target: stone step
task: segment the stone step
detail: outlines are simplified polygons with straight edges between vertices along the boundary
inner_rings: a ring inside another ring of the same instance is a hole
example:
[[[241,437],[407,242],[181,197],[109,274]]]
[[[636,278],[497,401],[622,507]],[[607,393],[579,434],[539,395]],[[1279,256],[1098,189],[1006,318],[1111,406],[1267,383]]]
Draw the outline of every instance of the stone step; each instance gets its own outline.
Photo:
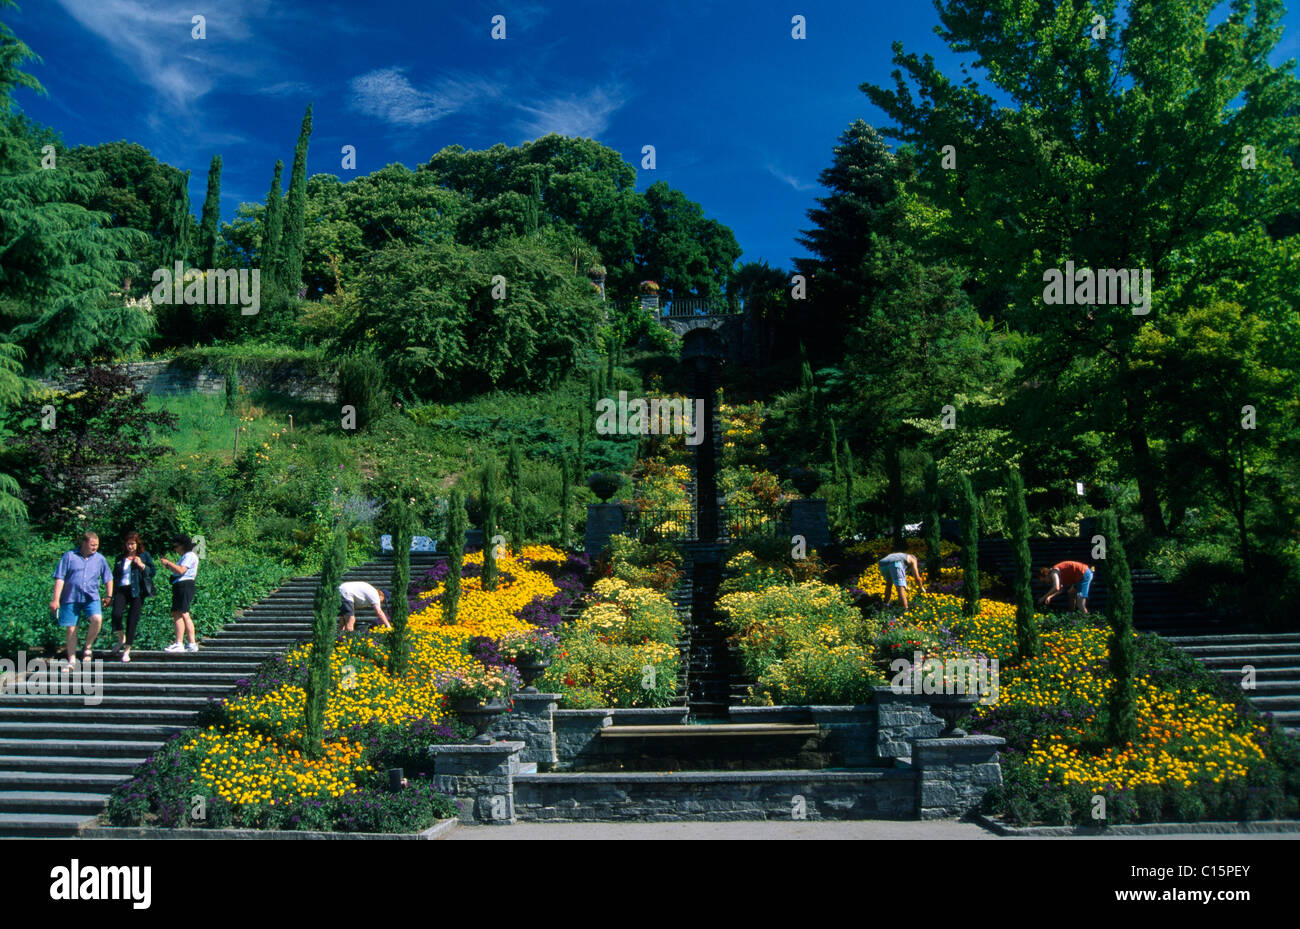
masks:
[[[71,740],[118,741],[125,742],[162,741],[187,727],[183,725],[80,722],[76,723],[58,722],[16,722],[0,721],[0,745],[16,740]],[[27,751],[33,750],[37,746],[27,743]]]
[[[1300,646],[1300,633],[1278,633],[1274,634],[1232,634],[1201,636],[1179,636],[1166,638],[1170,643],[1182,646],[1253,643],[1269,643],[1290,642]]]
[[[1197,656],[1197,660],[1210,669],[1231,668],[1239,670],[1244,666],[1249,665],[1257,668],[1266,667],[1289,667],[1300,664],[1300,654],[1251,655],[1245,654],[1236,656]]]
[[[0,813],[20,813],[25,815],[33,813],[46,813],[95,815],[102,810],[108,798],[107,793],[29,790],[0,790]]]
[[[43,838],[68,837],[76,835],[83,825],[92,821],[88,816],[76,814],[27,813],[0,813],[0,837]]]
[[[1300,709],[1288,709],[1272,710],[1261,707],[1261,711],[1270,713],[1273,719],[1278,725],[1294,727],[1300,724]]]
[[[9,756],[29,756],[38,751],[42,757],[128,757],[142,760],[151,755],[162,745],[165,737],[140,739],[58,738],[48,735],[23,738],[0,736],[0,765]]]
[[[124,758],[112,757],[41,756],[29,755],[0,755],[0,770],[7,772],[25,772],[98,774],[128,776],[138,767],[144,756]]]
[[[43,771],[18,771],[0,770],[0,793],[10,791],[75,792],[97,791],[110,792],[118,785],[132,779],[129,773],[110,774],[100,773],[78,773]]]
[[[184,672],[160,670],[122,671],[103,675],[103,685],[106,693],[111,691],[119,685],[132,683],[154,687],[171,687],[175,685],[220,686],[232,687],[238,680],[251,678],[255,670],[220,672],[196,671]],[[55,675],[45,675],[28,676],[25,686],[30,688],[36,686],[37,682],[52,689],[58,687],[66,692],[70,686],[61,678]],[[93,679],[85,683],[87,687],[93,687]],[[133,662],[123,668],[135,668]]]
[[[78,725],[84,723],[97,725],[118,724],[138,725],[151,724],[188,724],[194,719],[195,711],[190,709],[132,708],[106,708],[102,705],[92,706],[65,707],[33,704],[15,706],[6,704],[0,707],[0,732],[5,726],[40,721],[51,725],[63,724]]]
[[[820,731],[818,726],[812,725],[773,723],[744,723],[740,724],[692,725],[626,725],[607,727],[600,731],[600,738],[742,738],[804,736],[816,735]]]
[[[1197,657],[1202,656],[1264,655],[1289,655],[1300,659],[1300,644],[1293,642],[1244,642],[1242,643],[1233,643],[1181,646],[1187,653]]]
[[[1293,710],[1300,711],[1300,692],[1284,695],[1263,695],[1257,696],[1248,694],[1250,703],[1261,711],[1273,712],[1276,716],[1278,711],[1288,711]]]
[[[1295,666],[1286,666],[1259,668],[1255,669],[1255,677],[1258,686],[1262,686],[1266,682],[1280,684],[1293,684],[1300,688],[1300,665]],[[1211,668],[1213,672],[1229,679],[1239,679],[1244,676],[1238,666],[1228,668]]]
[[[203,696],[187,696],[171,694],[169,689],[152,688],[144,694],[132,695],[107,692],[99,696],[96,704],[87,704],[87,697],[72,695],[38,695],[32,694],[0,696],[0,708],[32,706],[40,708],[81,707],[93,711],[100,709],[174,709],[192,712],[208,704],[211,697]]]

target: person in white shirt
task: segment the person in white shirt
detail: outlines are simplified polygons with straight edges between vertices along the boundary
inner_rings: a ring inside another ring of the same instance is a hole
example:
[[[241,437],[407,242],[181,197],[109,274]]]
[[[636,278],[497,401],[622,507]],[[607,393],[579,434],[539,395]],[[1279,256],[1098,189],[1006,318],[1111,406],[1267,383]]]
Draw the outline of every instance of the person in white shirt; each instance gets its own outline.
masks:
[[[160,558],[160,563],[174,574],[171,580],[172,600],[172,616],[175,624],[176,642],[164,648],[166,652],[198,652],[194,623],[189,611],[195,595],[195,583],[199,560],[193,550],[194,544],[188,535],[180,534],[173,538],[173,550],[182,557],[178,563],[165,558]],[[188,635],[188,644],[183,643],[184,635]]]
[[[344,582],[338,589],[341,599],[339,614],[339,620],[343,631],[351,632],[355,630],[356,608],[359,603],[369,603],[384,626],[391,629],[392,625],[382,608],[381,604],[388,599],[387,591],[382,591],[365,582]]]

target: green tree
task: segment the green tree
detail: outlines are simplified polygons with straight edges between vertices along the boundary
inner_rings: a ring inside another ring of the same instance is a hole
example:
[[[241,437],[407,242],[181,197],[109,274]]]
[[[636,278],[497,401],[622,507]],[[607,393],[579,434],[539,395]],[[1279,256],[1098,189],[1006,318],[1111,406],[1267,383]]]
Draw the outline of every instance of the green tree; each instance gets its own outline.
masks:
[[[497,564],[496,543],[493,538],[497,535],[499,510],[498,483],[498,466],[495,459],[489,459],[483,469],[481,483],[481,504],[483,516],[483,557],[482,590],[491,591],[496,589],[499,572]]]
[[[572,496],[571,488],[572,478],[569,465],[568,458],[562,456],[560,463],[560,478],[561,482],[560,497],[560,542],[563,549],[568,551],[571,541],[570,530],[571,526],[570,515]]]
[[[959,518],[961,522],[962,546],[961,558],[963,574],[964,615],[969,617],[977,615],[980,609],[980,592],[978,561],[979,508],[977,499],[969,478],[962,472],[958,477],[957,495],[959,507]]]
[[[281,244],[282,250],[278,267],[280,272],[279,287],[291,297],[297,294],[302,281],[305,234],[306,206],[306,164],[309,142],[312,131],[312,104],[308,104],[303,119],[293,161],[284,222],[284,231]]]
[[[924,469],[924,482],[927,513],[924,530],[926,549],[926,559],[927,577],[930,585],[936,585],[940,582],[942,561],[941,552],[941,527],[940,522],[941,502],[938,468],[936,463],[932,457],[928,457]]]
[[[196,234],[194,219],[189,206],[189,189],[190,171],[173,175],[173,186],[169,200],[170,208],[159,232],[162,240],[160,253],[162,266],[166,268],[173,268],[175,262],[181,262],[184,267],[190,260],[190,245]]]
[[[335,530],[327,550],[314,598],[314,617],[312,647],[308,661],[308,674],[306,683],[304,751],[309,757],[318,758],[324,754],[323,742],[325,718],[331,687],[331,658],[338,628],[339,586],[347,562],[347,536],[345,532]]]
[[[705,218],[702,207],[662,181],[650,185],[644,195],[645,206],[637,241],[638,268],[645,277],[659,281],[669,295],[674,298],[695,296],[716,299],[721,297],[741,251],[731,230],[717,221]]]
[[[464,492],[455,488],[450,495],[447,528],[448,572],[446,577],[442,599],[443,622],[449,625],[456,623],[462,586],[461,580],[467,524]]]
[[[1018,469],[1014,467],[1008,471],[1007,488],[1008,521],[1015,565],[1014,594],[1013,599],[1016,606],[1016,626],[1018,655],[1022,660],[1038,655],[1040,645],[1034,611],[1034,601],[1031,589],[1031,559],[1028,536],[1029,526],[1024,483]]]
[[[394,561],[391,586],[393,596],[389,606],[389,616],[394,628],[389,638],[390,649],[388,671],[390,675],[399,678],[404,676],[409,665],[410,649],[408,630],[410,571],[410,551],[413,533],[413,520],[411,511],[405,500],[397,498],[390,505],[393,511],[392,518]]]
[[[512,550],[517,554],[523,548],[525,535],[524,499],[521,454],[517,443],[512,442],[508,451],[506,473],[511,495],[511,534]]]
[[[1241,251],[1226,253],[1217,268],[1184,261],[1209,236],[1247,236],[1292,209],[1300,193],[1300,173],[1290,155],[1300,134],[1299,82],[1288,63],[1269,63],[1283,30],[1281,0],[1239,0],[1221,17],[1222,5],[1195,0],[1123,5],[1123,18],[1115,1],[1052,5],[1001,0],[939,0],[940,35],[957,55],[975,54],[995,89],[988,94],[974,78],[948,79],[932,57],[906,53],[895,44],[895,88],[862,85],[865,93],[896,125],[885,134],[908,143],[919,156],[915,193],[933,208],[932,245],[978,272],[971,286],[977,304],[1030,338],[1017,382],[1062,385],[1044,393],[1052,422],[1071,421],[1069,454],[1084,450],[1092,431],[1119,455],[1118,470],[1134,476],[1145,527],[1153,535],[1166,534],[1160,449],[1153,444],[1147,419],[1177,412],[1155,409],[1134,370],[1134,347],[1147,328],[1161,328],[1189,308],[1174,296],[1184,282],[1209,276],[1243,280],[1256,273]],[[1116,299],[1057,302],[1044,286],[1047,274],[1070,263],[1077,269],[1151,270],[1153,292],[1143,314]],[[1093,16],[1103,15],[1109,25],[1105,38],[1093,38]],[[1243,163],[1247,145],[1263,160],[1253,171]],[[1049,438],[1025,436],[1040,444],[1060,442],[1059,428]]]
[[[846,534],[851,538],[855,535],[857,527],[856,508],[856,502],[854,490],[854,463],[849,441],[845,438],[843,457],[845,477],[845,512]]]
[[[1113,746],[1122,746],[1136,739],[1135,696],[1134,680],[1136,656],[1133,626],[1133,602],[1130,570],[1118,530],[1118,522],[1113,511],[1105,511],[1099,518],[1098,527],[1106,546],[1105,566],[1108,601],[1107,615],[1111,629],[1108,666],[1113,680],[1108,700],[1108,739]]]
[[[260,267],[266,281],[273,284],[279,279],[279,265],[282,246],[284,219],[284,202],[281,186],[283,164],[282,160],[277,160],[263,218],[262,241],[260,256]]]
[[[220,238],[219,234],[220,212],[220,195],[222,164],[222,159],[219,154],[213,156],[209,170],[206,195],[199,229],[198,256],[200,267],[207,269],[216,268],[217,248]]]

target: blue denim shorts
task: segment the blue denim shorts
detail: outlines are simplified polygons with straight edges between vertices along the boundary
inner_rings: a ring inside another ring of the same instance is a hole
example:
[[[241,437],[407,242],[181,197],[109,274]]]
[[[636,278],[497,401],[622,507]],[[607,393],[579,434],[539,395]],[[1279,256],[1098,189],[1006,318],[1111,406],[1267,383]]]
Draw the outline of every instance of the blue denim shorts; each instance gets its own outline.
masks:
[[[907,566],[905,562],[895,561],[880,563],[878,566],[887,583],[892,583],[896,586],[902,588],[907,588]]]
[[[1084,573],[1082,578],[1077,587],[1077,596],[1081,598],[1087,598],[1089,594],[1090,586],[1094,576],[1094,571],[1091,568]]]
[[[91,601],[61,603],[58,613],[58,622],[61,627],[68,628],[77,626],[80,617],[89,619],[97,616],[102,618],[102,605],[99,598]]]

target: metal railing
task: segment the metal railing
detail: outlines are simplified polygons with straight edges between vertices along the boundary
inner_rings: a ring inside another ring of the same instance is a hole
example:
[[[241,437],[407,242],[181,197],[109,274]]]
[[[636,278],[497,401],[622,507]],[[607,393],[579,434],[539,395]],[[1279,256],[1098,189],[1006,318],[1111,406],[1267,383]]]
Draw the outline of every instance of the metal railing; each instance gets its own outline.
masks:
[[[700,515],[691,507],[643,509],[630,514],[622,533],[643,542],[658,541],[697,541],[700,536]],[[723,506],[718,513],[717,536],[720,540],[779,537],[785,530],[786,521],[775,508]]]

